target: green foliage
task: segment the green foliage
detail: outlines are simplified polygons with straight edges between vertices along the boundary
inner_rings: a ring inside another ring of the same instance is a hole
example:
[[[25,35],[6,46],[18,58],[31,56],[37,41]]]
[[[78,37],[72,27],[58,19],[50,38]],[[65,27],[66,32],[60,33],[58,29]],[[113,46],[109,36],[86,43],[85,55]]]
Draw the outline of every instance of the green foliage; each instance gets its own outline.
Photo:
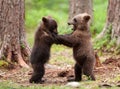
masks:
[[[106,34],[100,39],[99,40],[97,39],[96,38],[94,44],[95,42],[94,47],[94,49],[100,50],[105,49],[103,48],[109,49],[114,46],[115,46],[115,42],[116,40],[115,39],[111,40],[111,35],[112,28],[111,24],[107,30]]]
[[[110,34],[106,34],[102,39],[97,40],[93,43],[96,43],[94,45],[94,49],[100,50],[100,48],[101,50],[104,46],[105,48],[110,40],[108,40],[110,36]]]
[[[58,27],[59,25],[58,29],[60,33],[62,33],[69,32],[69,30],[65,30],[70,28],[68,28],[66,22],[67,24],[68,14],[68,1],[66,0],[54,0],[50,1],[46,0],[26,0],[26,24],[25,22],[26,26],[27,32],[35,32],[31,29],[36,29],[36,28],[40,21],[43,16],[48,16],[48,15],[53,17],[58,23]]]
[[[2,60],[0,60],[0,67],[4,67],[9,65],[8,64],[6,61]]]
[[[24,49],[25,47],[26,46],[22,43],[19,45],[22,46],[20,47]]]
[[[111,34],[112,32],[111,31],[112,31],[112,25],[109,26],[109,28],[107,30],[106,34],[102,38],[98,40],[97,38],[94,42],[94,49],[101,50],[102,51],[102,50],[109,50],[110,51],[113,48],[115,49],[111,51],[116,51],[113,53],[118,54],[120,52],[117,50],[119,47],[117,47],[117,48],[115,47],[116,46],[116,39],[115,38],[114,39],[111,39]],[[116,49],[115,48],[116,48]]]
[[[63,0],[65,1],[59,0],[54,0],[50,1],[46,0],[26,0],[26,6],[27,4],[26,8],[29,9],[36,9],[34,10],[38,9],[36,10],[41,10],[41,8],[45,8],[51,10],[58,10],[61,11],[59,10],[66,12],[68,11],[68,4],[67,6],[68,0]]]
[[[115,46],[116,44],[116,39],[112,39],[112,41],[111,39],[108,45],[107,43],[107,49],[111,49],[110,48]]]
[[[53,17],[57,20],[59,28],[58,28],[60,33],[65,33],[69,32],[69,29],[67,26],[68,14],[69,14],[68,11],[69,5],[68,0],[54,0],[50,1],[46,0],[26,0],[26,26],[27,32],[33,32],[32,28],[33,29],[35,29],[39,23],[39,22],[43,16],[51,15]],[[94,9],[94,21],[91,27],[91,31],[93,34],[94,35],[98,34],[103,28],[105,23],[106,18],[107,6],[107,2],[109,1],[105,0],[101,1],[102,0],[94,0],[93,7],[94,7],[93,11]],[[67,28],[68,30],[66,30]]]
[[[36,31],[38,24],[39,26],[39,22],[40,22],[42,17],[45,16],[49,15],[53,17],[58,23],[58,30],[59,34],[63,34],[70,33],[72,31],[70,27],[68,27],[67,23],[68,19],[69,11],[68,13],[69,8],[69,4],[68,0],[51,0],[53,1],[49,0],[25,0],[26,8],[26,16],[25,25],[27,33],[27,37],[28,41],[32,47],[34,37],[35,29]],[[94,37],[103,29],[105,22],[106,19],[107,5],[108,0],[92,0],[94,1],[93,5],[94,7],[93,11],[94,9],[94,21],[91,27],[92,36]]]
[[[120,53],[120,45],[118,46],[117,46],[115,50],[115,54],[119,55]]]
[[[91,27],[92,36],[94,37],[102,31],[106,21],[106,17],[108,2],[108,0],[93,0],[93,4],[94,16],[93,20],[94,18],[94,20]]]

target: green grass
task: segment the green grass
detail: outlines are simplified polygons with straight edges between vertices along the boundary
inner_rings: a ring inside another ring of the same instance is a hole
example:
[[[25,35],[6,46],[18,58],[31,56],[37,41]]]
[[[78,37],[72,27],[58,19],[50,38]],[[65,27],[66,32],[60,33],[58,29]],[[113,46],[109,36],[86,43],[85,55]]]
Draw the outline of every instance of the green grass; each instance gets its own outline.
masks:
[[[45,86],[38,84],[33,84],[30,86],[23,86],[13,82],[7,81],[3,81],[5,82],[0,82],[0,89],[73,89],[69,87],[61,86],[51,85]]]
[[[58,85],[60,86],[56,85],[51,85],[45,86],[38,84],[33,84],[30,86],[31,85],[27,86],[29,85],[22,86],[24,85],[20,85],[16,83],[8,81],[2,81],[4,82],[0,82],[0,89],[119,89],[119,87],[112,87],[108,88],[106,87],[102,87],[102,88],[97,85],[97,83],[89,81],[85,82],[87,81],[83,82],[81,82],[80,85],[80,87],[78,88],[69,87],[64,85]]]
[[[73,88],[63,86],[59,86],[51,85],[45,86],[38,84],[33,84],[30,86],[23,86],[13,82],[7,81],[3,81],[5,82],[0,82],[0,89],[71,89]]]
[[[50,63],[53,64],[57,64],[55,63],[61,64],[61,67],[63,63],[63,65],[66,64],[74,64],[74,61],[72,53],[73,55],[73,53],[71,48],[66,47],[62,45],[53,45],[51,49],[51,58]],[[66,49],[67,49],[67,50],[66,51]]]

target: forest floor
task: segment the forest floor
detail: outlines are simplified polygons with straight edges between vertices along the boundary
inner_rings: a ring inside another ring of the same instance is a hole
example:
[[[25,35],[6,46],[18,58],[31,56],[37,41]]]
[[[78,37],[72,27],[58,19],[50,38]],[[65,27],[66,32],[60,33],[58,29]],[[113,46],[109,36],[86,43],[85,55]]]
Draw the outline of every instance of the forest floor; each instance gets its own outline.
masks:
[[[107,87],[105,88],[113,87],[117,87],[114,89],[120,89],[120,58],[110,58],[112,57],[108,58],[103,62],[102,61],[103,66],[99,67],[94,69],[94,72],[96,77],[96,81],[88,81],[86,76],[83,76],[83,80],[80,82],[81,86],[83,86],[87,89],[88,86],[90,88],[88,89],[93,89],[92,87],[96,87],[95,86],[100,87]],[[46,81],[42,84],[38,84],[37,85],[44,86],[42,87],[47,86],[56,85],[58,86],[65,85],[67,84],[67,80],[69,77],[73,77],[74,76],[74,72],[73,65],[68,64],[64,65],[57,65],[57,63],[53,64],[46,64],[45,69],[46,67],[46,72],[44,78],[42,78]],[[29,82],[29,78],[30,78],[32,73],[32,69],[26,69],[17,67],[14,69],[8,69],[0,68],[0,83],[7,81],[15,83],[23,87],[33,86],[36,85],[36,84],[31,84]],[[8,89],[10,88],[5,88]],[[115,88],[110,88],[113,89]],[[11,87],[10,89],[12,89]],[[51,87],[50,89],[52,89]],[[97,88],[93,88],[95,89]],[[94,83],[94,86],[93,85]]]

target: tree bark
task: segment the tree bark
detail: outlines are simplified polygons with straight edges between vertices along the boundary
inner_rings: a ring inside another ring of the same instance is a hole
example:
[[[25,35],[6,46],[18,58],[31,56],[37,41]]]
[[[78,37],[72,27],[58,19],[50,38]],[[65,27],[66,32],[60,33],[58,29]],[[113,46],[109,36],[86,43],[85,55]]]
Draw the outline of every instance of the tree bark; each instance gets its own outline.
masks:
[[[110,4],[114,3],[116,5],[112,7],[115,7],[113,9],[114,17],[112,25],[112,32],[111,36],[113,40],[115,37],[117,45],[120,45],[120,0],[109,0],[109,3],[112,3]],[[114,2],[113,3],[113,1],[114,1]]]
[[[91,22],[93,19],[93,6],[92,2],[94,1],[91,0],[69,0],[69,20],[71,20],[75,15],[86,12],[87,13],[91,15]]]
[[[106,24],[103,30],[97,37],[97,39],[100,39],[101,38],[106,34],[107,30],[111,30],[112,31],[111,35],[111,39],[116,39],[116,42],[118,46],[120,43],[120,0],[109,0],[108,4],[107,17]]]
[[[26,68],[30,67],[26,64],[27,60],[26,62],[26,57],[28,57],[30,53],[29,47],[26,41],[24,26],[24,19],[25,15],[24,10],[24,0],[0,0],[0,59],[4,58],[5,59],[9,62],[18,62],[18,64],[22,67],[28,67]]]

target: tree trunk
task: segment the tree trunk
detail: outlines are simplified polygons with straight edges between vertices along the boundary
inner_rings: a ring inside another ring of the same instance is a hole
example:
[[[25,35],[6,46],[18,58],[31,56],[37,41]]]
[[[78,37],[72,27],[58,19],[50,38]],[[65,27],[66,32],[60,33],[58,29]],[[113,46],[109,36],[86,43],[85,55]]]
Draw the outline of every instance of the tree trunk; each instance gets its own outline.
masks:
[[[93,0],[69,0],[69,20],[71,20],[75,15],[86,12],[87,13],[91,15],[91,22],[93,19],[93,10],[92,6],[93,8],[92,1]]]
[[[5,59],[9,62],[18,62],[18,64],[22,67],[28,67],[26,68],[30,67],[26,64],[27,60],[26,60],[30,53],[30,50],[28,45],[27,44],[25,35],[24,26],[24,15],[25,17],[24,8],[24,0],[0,0],[0,59],[4,58]]]
[[[115,37],[116,41],[116,42],[119,46],[120,42],[120,0],[109,0],[107,13],[107,17],[106,24],[103,30],[97,37],[98,38],[96,39],[101,38],[106,34],[107,30],[111,30],[112,31],[111,35],[111,39],[114,39]]]
[[[116,5],[112,7],[111,9],[113,8],[113,13],[114,13],[114,19],[112,24],[112,34],[111,36],[113,40],[115,37],[117,45],[120,45],[120,0],[110,0],[109,3],[111,3],[111,4],[114,3]],[[114,2],[113,2],[114,1]],[[114,8],[113,7],[114,7]]]

